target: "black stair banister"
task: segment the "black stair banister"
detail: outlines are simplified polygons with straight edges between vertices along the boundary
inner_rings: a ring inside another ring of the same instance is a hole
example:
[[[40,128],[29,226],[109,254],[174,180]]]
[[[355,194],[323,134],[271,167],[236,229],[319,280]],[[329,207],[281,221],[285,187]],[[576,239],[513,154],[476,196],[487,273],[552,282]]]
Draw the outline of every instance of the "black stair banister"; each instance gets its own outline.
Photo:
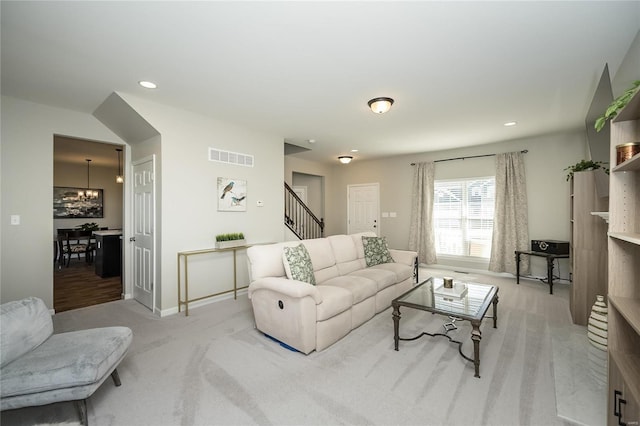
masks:
[[[285,181],[285,202],[284,223],[299,239],[306,239],[319,238],[323,237],[324,223],[322,218],[318,219],[297,195]]]

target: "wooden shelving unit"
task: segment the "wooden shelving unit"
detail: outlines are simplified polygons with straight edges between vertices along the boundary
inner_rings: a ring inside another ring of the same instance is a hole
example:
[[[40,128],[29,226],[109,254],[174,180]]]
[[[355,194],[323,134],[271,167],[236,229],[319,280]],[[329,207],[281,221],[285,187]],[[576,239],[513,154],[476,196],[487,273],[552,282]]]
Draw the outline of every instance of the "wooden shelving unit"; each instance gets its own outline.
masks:
[[[609,260],[608,265],[609,334],[608,341],[609,365],[608,424],[612,425],[637,423],[640,418],[640,171],[640,153],[623,163],[612,168],[610,180],[610,205],[608,243]],[[617,156],[615,147],[621,144],[640,140],[640,92],[631,101],[611,122],[611,137],[610,164],[616,164]]]
[[[600,170],[576,172],[570,182],[571,186],[571,248],[572,278],[570,296],[570,309],[573,322],[579,325],[587,325],[591,308],[595,302],[597,295],[607,296],[607,222],[591,212],[603,212],[608,210],[609,197],[599,197],[596,185],[597,173],[605,173]]]

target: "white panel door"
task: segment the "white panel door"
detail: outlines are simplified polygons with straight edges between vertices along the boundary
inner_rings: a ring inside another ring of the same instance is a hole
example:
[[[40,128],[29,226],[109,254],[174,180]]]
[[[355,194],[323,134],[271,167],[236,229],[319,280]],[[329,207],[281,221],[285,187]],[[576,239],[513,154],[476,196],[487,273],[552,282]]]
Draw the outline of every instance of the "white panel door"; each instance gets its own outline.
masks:
[[[292,189],[292,191],[296,194],[305,205],[307,205],[307,193],[308,187],[306,186],[294,186],[290,188]]]
[[[368,231],[374,231],[378,236],[380,235],[379,220],[379,183],[374,184],[352,185],[348,185],[348,233],[351,234]]]
[[[133,165],[134,191],[134,201],[133,205],[134,225],[132,241],[134,245],[133,251],[134,261],[134,286],[133,293],[135,299],[153,311],[155,299],[155,204],[154,166],[155,157]]]

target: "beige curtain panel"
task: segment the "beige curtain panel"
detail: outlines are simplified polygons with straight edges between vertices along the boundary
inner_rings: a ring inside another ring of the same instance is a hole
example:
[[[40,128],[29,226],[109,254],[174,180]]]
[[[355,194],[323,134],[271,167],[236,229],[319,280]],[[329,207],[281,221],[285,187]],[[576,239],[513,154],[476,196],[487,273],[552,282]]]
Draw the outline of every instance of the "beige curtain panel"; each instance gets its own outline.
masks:
[[[437,263],[433,225],[434,184],[435,166],[434,162],[424,162],[416,164],[414,175],[412,191],[411,225],[410,230],[409,249],[418,252],[418,262],[422,264],[433,264]]]
[[[524,160],[522,152],[496,154],[496,179],[495,213],[493,227],[492,246],[489,267],[490,271],[516,274],[515,250],[524,251],[528,250],[529,239],[528,228],[528,213]],[[521,261],[521,274],[529,274],[529,258],[525,255]]]

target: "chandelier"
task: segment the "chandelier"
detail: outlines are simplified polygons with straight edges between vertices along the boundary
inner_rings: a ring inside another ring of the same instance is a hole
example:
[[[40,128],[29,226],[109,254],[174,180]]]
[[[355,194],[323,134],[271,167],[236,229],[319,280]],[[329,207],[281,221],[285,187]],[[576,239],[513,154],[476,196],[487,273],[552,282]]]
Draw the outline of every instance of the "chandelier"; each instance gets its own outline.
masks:
[[[94,190],[90,190],[90,165],[91,159],[84,159],[87,163],[87,189],[84,191],[78,191],[78,197],[81,199],[97,199],[99,196],[99,192]]]

